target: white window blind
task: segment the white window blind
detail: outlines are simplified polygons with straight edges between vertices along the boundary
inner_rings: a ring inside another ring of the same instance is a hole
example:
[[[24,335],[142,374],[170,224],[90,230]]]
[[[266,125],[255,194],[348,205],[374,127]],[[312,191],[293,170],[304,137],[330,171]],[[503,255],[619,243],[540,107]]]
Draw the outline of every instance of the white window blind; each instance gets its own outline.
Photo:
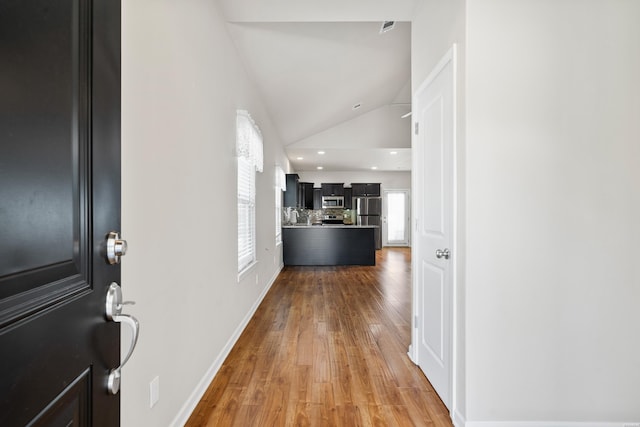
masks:
[[[263,146],[261,134],[248,112],[240,109],[237,113],[236,128],[236,146],[238,159],[237,166],[238,231],[238,271],[241,272],[253,264],[256,260],[256,171],[263,172]]]
[[[282,242],[282,200],[282,191],[286,191],[286,177],[284,172],[280,166],[276,166],[275,171],[275,227],[276,245]]]

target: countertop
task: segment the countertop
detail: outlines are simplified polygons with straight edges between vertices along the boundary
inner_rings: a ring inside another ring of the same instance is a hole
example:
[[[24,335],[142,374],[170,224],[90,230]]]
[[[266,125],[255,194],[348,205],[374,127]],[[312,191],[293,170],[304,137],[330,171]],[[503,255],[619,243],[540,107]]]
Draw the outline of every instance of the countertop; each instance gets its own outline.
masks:
[[[282,228],[312,228],[316,229],[331,228],[354,228],[358,229],[365,228],[380,228],[376,225],[356,225],[338,224],[334,224],[312,225],[301,224],[299,225],[283,225]]]

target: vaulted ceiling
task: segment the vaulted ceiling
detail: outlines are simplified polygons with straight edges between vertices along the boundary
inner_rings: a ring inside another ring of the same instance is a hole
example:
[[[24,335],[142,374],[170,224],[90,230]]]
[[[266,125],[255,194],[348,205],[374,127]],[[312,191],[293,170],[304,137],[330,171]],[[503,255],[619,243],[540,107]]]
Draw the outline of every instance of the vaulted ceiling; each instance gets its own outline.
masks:
[[[326,171],[381,170],[410,170],[410,118],[400,118],[410,111],[410,19],[415,6],[415,0],[323,0],[217,0],[228,21],[229,31],[250,75],[265,101],[293,168],[298,171],[316,170],[319,165]],[[393,30],[380,34],[381,25],[386,20],[396,21]]]

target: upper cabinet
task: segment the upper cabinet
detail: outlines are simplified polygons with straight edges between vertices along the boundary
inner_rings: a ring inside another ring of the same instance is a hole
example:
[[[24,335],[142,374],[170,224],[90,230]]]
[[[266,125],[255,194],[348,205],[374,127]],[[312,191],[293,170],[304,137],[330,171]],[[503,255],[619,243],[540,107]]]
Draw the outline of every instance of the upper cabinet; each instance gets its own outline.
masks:
[[[286,190],[284,193],[283,207],[298,207],[298,190],[299,176],[296,174],[286,174]]]
[[[381,183],[352,183],[350,187],[345,188],[343,183],[322,183],[320,188],[313,188],[313,183],[300,182],[298,174],[286,174],[287,191],[284,194],[284,207],[293,207],[309,209],[322,209],[322,196],[344,196],[344,209],[352,209],[352,197],[381,197]]]
[[[298,203],[300,208],[310,209],[314,209],[314,192],[313,183],[303,182],[298,183]]]
[[[291,207],[313,209],[313,183],[300,182],[298,174],[286,174],[286,187],[287,189],[284,193],[284,199],[283,203],[284,207]]]
[[[351,183],[352,193],[352,197],[360,197],[364,196],[369,197],[380,197],[381,193],[381,187],[380,183]]]
[[[344,187],[344,209],[352,209],[352,188],[348,187]]]
[[[344,183],[321,183],[322,192],[322,196],[344,196]]]
[[[314,188],[313,191],[313,208],[314,210],[318,210],[322,209],[322,189],[320,188]]]

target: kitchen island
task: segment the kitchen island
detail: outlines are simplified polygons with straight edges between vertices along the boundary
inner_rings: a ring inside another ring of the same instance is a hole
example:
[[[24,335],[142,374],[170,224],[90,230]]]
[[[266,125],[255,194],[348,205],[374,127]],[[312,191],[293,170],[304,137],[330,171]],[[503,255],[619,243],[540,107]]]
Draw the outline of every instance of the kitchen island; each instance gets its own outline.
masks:
[[[282,233],[283,245],[283,259],[285,265],[318,265],[322,266],[339,265],[375,265],[375,247],[374,232],[379,226],[335,225],[292,225],[283,227]]]

